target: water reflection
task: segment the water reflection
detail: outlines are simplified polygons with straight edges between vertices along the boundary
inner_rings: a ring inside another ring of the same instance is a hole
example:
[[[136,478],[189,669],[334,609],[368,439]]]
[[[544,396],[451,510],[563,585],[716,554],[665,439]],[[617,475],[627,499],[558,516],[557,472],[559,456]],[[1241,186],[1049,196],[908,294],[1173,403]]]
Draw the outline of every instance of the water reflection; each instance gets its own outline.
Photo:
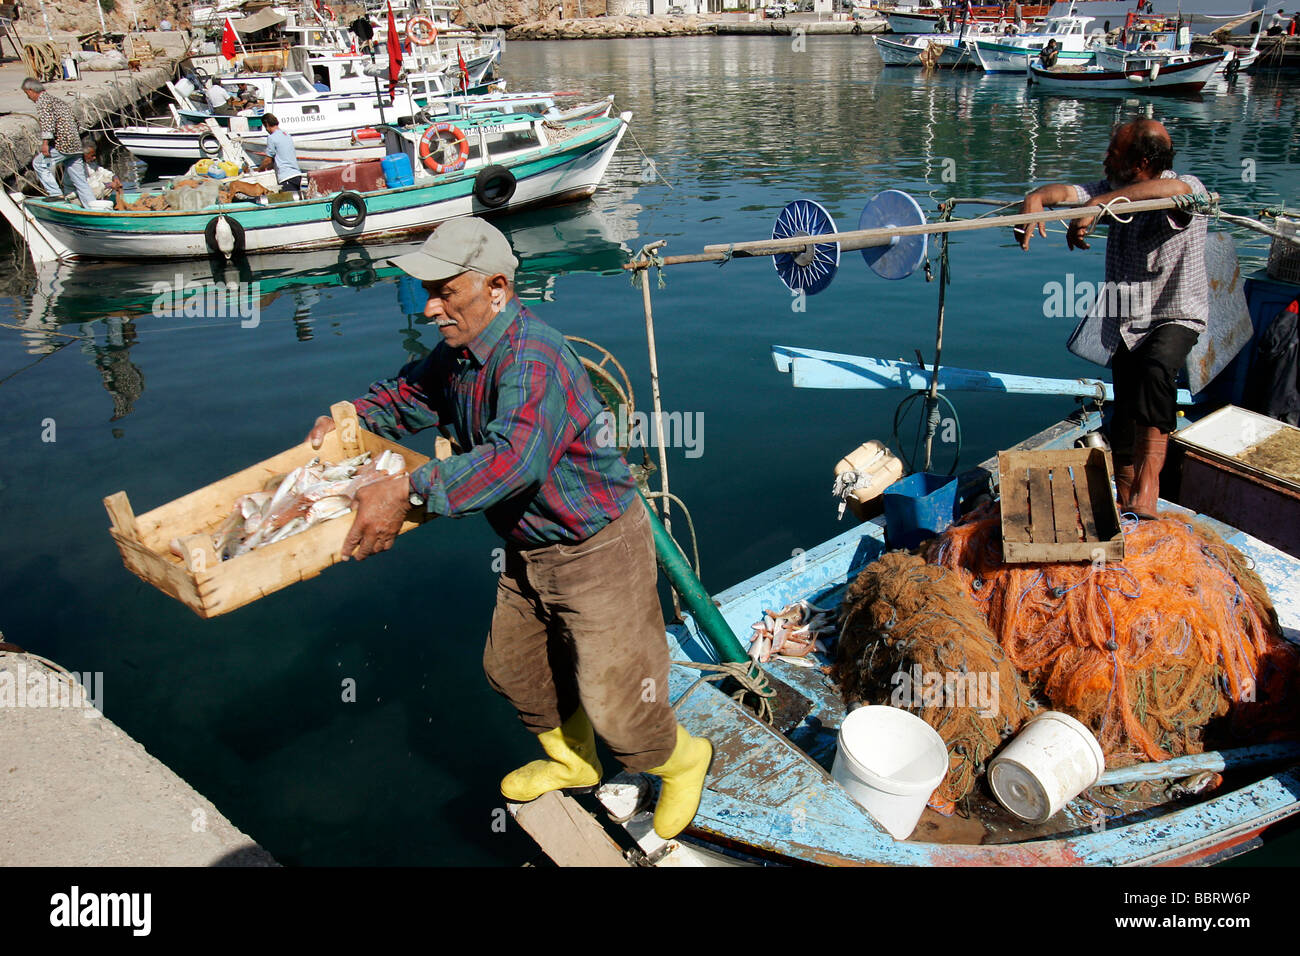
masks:
[[[412,358],[427,354],[428,348],[420,339],[426,297],[419,283],[389,263],[392,258],[418,248],[418,241],[256,255],[232,263],[213,260],[136,263],[49,263],[27,269],[10,285],[25,290],[16,300],[15,324],[21,328],[24,352],[46,356],[69,344],[72,328],[80,326],[81,352],[89,356],[113,402],[113,422],[125,417],[144,391],[145,375],[131,354],[141,335],[220,325],[256,327],[275,301],[286,300],[295,340],[306,344],[317,336],[319,321],[335,322],[333,311],[317,316],[329,288],[366,289],[392,286],[405,326],[397,331],[404,351]],[[618,274],[632,251],[625,240],[635,237],[635,206],[626,188],[581,205],[510,216],[497,223],[511,241],[521,262],[515,288],[521,299],[554,301],[556,277],[576,273]]]

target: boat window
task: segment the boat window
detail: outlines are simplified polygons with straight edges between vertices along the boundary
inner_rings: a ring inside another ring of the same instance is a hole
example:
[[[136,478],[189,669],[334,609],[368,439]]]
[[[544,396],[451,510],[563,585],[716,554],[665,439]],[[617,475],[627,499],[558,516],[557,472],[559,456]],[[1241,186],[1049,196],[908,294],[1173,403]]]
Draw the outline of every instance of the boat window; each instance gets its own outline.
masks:
[[[306,105],[301,108],[302,115],[314,115],[319,114],[320,110],[319,106],[313,105]]]
[[[516,127],[496,133],[489,133],[487,140],[490,152],[494,155],[498,155],[537,147],[540,143],[537,134],[530,124],[529,126]]]
[[[291,98],[294,94],[292,89],[285,81],[281,80],[275,84],[276,98]]]
[[[356,102],[340,102],[337,106],[337,110],[339,111],[356,110]]]
[[[314,88],[303,78],[300,77],[292,81],[299,95],[309,95],[314,92]]]

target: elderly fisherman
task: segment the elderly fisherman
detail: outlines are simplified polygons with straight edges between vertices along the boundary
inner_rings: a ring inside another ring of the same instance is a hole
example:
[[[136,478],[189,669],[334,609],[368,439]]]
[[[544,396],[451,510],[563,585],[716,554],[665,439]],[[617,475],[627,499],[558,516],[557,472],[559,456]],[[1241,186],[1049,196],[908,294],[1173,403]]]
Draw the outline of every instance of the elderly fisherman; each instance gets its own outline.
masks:
[[[713,748],[677,724],[667,700],[668,654],[658,593],[655,552],[647,513],[620,450],[600,438],[601,404],[587,374],[561,334],[532,315],[513,294],[516,260],[506,238],[483,219],[459,218],[442,224],[419,250],[392,261],[421,282],[429,296],[424,315],[436,322],[443,341],[429,356],[403,367],[394,378],[373,384],[354,404],[366,427],[392,440],[434,426],[450,429],[463,452],[358,492],[358,512],[342,552],[360,559],[390,547],[412,502],[437,515],[458,516],[482,512],[507,545],[483,666],[492,687],[510,701],[547,756],[506,775],[500,790],[511,801],[530,801],[552,790],[593,787],[603,777],[594,742],[597,734],[623,767],[660,776],[663,785],[654,816],[654,829],[665,839],[680,833],[697,811]],[[307,437],[316,448],[334,423],[322,416]]]
[[[95,196],[87,176],[80,131],[70,105],[64,100],[47,91],[41,82],[32,78],[23,79],[21,87],[26,96],[34,103],[40,130],[41,142],[40,151],[33,159],[33,168],[48,197],[61,197],[65,194],[56,179],[54,171],[56,166],[62,165],[66,182],[74,189],[83,207],[90,209]]]

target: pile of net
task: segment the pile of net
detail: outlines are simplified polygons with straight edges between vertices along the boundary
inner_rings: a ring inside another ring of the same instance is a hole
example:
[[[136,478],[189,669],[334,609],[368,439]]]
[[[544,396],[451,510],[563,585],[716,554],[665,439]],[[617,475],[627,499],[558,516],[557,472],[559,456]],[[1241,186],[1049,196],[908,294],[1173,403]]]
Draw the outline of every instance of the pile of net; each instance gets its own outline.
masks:
[[[910,706],[945,738],[952,758],[952,771],[932,802],[938,809],[970,792],[986,758],[1035,711],[1044,707],[1067,712],[1090,727],[1106,754],[1109,767],[1300,735],[1300,654],[1282,639],[1276,615],[1263,583],[1244,556],[1209,528],[1179,516],[1126,524],[1123,562],[1003,564],[998,507],[992,502],[926,544],[922,556],[891,553],[867,568],[847,592],[841,613],[841,639],[833,674],[849,700],[909,706],[887,698],[899,672],[982,673],[999,684],[996,719],[980,716],[986,708],[956,707],[945,694],[931,706]]]
[[[840,635],[832,673],[847,703],[884,704],[913,710],[939,733],[949,747],[950,771],[929,802],[945,814],[972,789],[988,758],[1030,716],[1033,703],[1028,689],[974,603],[967,597],[965,582],[951,570],[927,564],[921,556],[893,551],[865,568],[849,588],[841,605]]]

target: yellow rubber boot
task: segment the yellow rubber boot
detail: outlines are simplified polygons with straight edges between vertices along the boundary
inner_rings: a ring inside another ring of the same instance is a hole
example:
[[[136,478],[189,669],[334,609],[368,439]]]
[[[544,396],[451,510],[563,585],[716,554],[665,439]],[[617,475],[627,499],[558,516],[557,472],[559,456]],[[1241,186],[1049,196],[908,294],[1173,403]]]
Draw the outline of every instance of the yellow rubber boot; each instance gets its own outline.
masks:
[[[561,727],[539,734],[538,739],[549,759],[533,761],[507,775],[501,782],[501,792],[507,799],[517,802],[528,802],[554,790],[592,787],[599,784],[603,772],[596,755],[594,729],[581,706]]]
[[[693,819],[698,809],[706,776],[712,761],[713,749],[709,739],[691,737],[679,723],[677,727],[677,740],[674,751],[664,765],[646,772],[661,777],[662,786],[653,821],[654,830],[661,838],[670,839],[682,831]]]

